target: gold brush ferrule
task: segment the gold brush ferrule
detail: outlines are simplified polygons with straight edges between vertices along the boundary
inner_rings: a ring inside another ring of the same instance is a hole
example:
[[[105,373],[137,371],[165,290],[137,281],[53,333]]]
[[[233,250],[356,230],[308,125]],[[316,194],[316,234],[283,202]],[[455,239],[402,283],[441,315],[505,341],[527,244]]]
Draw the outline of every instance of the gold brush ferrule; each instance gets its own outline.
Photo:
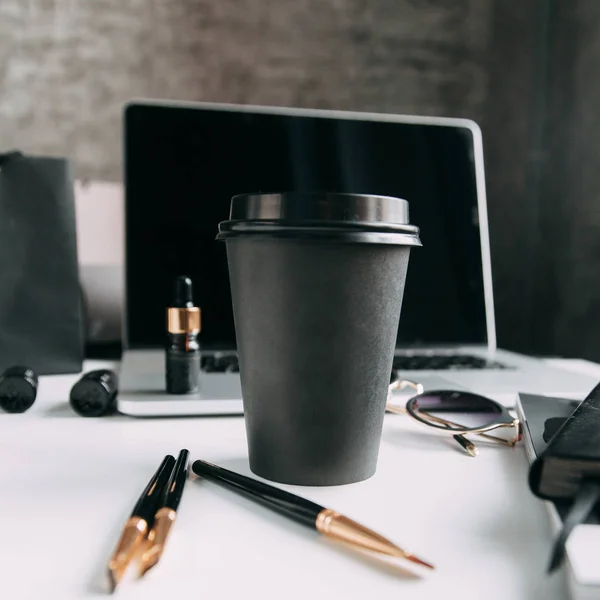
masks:
[[[416,557],[412,554],[400,548],[384,537],[348,518],[330,509],[324,509],[318,514],[315,524],[317,531],[326,536],[349,545],[356,549],[385,555],[393,557],[400,557],[433,569],[432,565]]]
[[[158,563],[162,555],[168,536],[177,516],[176,512],[172,509],[167,507],[162,507],[156,514],[153,527],[148,536],[146,547],[141,557],[139,569],[140,576],[142,576],[150,569]]]
[[[199,333],[201,329],[201,313],[199,307],[187,307],[183,308],[177,307],[169,307],[167,310],[167,328],[169,333],[174,334],[182,334]]]
[[[129,565],[136,554],[147,532],[148,526],[147,522],[143,519],[139,517],[131,517],[125,525],[119,542],[108,564],[108,572],[113,590],[119,584]]]

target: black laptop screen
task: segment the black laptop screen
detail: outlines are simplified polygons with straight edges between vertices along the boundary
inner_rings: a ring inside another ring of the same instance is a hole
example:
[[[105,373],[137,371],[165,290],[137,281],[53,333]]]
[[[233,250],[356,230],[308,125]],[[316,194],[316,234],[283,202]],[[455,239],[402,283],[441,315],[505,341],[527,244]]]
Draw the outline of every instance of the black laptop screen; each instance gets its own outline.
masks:
[[[195,284],[195,301],[202,309],[202,344],[206,349],[235,348],[235,337],[224,243],[215,241],[219,221],[228,219],[230,197],[243,192],[312,191],[351,192],[398,196],[409,201],[411,222],[420,227],[423,246],[411,252],[398,340],[401,346],[478,343],[487,341],[472,132],[461,127],[225,111],[195,107],[144,105],[130,105],[125,112],[126,261],[126,344],[132,348],[159,347],[165,340],[165,308],[169,303],[173,277],[187,273]]]

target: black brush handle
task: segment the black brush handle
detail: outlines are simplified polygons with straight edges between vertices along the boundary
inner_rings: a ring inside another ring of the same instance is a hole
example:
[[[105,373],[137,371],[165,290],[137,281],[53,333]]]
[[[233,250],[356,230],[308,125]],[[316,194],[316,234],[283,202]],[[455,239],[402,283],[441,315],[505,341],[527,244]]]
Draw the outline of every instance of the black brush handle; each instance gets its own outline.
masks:
[[[167,488],[165,494],[164,506],[173,510],[177,511],[187,479],[188,474],[189,460],[190,454],[188,450],[185,449],[181,450],[174,468]]]
[[[228,470],[201,460],[196,460],[192,466],[192,471],[197,475],[213,481],[231,489],[289,518],[314,529],[317,517],[324,507],[278,488]]]
[[[171,455],[166,455],[155,473],[147,485],[134,508],[131,515],[133,517],[139,517],[145,520],[149,526],[152,524],[159,500],[163,497],[164,491],[172,472],[175,462],[175,458]]]

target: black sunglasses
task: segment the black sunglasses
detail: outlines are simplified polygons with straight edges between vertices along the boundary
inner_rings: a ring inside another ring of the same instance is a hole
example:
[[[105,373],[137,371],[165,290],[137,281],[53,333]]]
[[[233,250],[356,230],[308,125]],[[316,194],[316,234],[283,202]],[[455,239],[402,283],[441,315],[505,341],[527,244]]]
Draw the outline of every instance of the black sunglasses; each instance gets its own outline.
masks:
[[[395,413],[407,413],[420,423],[452,435],[457,442],[472,456],[476,456],[478,452],[474,444],[466,438],[464,434],[472,434],[513,447],[521,438],[521,429],[519,420],[513,417],[506,408],[493,400],[470,392],[459,391],[434,390],[425,392],[420,384],[401,379],[396,373],[392,373],[386,410]],[[393,404],[392,399],[393,391],[408,388],[413,387],[418,393],[409,399],[404,408]],[[488,433],[501,428],[515,428],[514,437],[507,439]]]

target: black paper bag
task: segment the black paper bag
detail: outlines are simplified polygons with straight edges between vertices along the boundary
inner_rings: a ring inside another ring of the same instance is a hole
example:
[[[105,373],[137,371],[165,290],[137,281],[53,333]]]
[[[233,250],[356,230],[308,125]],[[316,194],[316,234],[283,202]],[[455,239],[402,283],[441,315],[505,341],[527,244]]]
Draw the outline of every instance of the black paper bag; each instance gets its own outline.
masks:
[[[30,156],[14,152],[0,155],[0,371],[14,364],[28,365],[40,374],[72,373],[81,371],[83,355],[81,300],[78,273],[73,183],[69,162],[62,158]]]

